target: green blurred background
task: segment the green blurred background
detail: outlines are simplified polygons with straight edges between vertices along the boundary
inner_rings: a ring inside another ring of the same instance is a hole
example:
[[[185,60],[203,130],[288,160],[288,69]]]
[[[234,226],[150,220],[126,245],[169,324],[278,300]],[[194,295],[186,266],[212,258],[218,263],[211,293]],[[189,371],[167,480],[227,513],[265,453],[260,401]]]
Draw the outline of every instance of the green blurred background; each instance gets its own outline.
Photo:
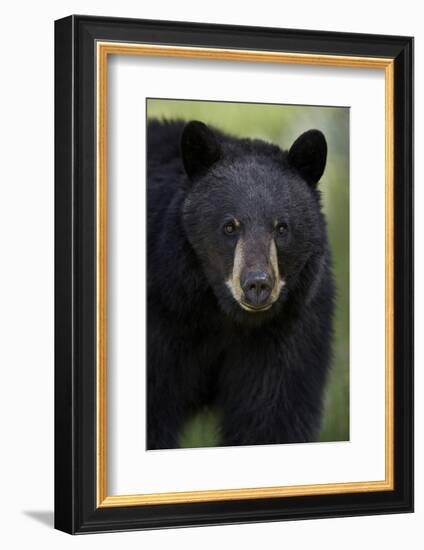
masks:
[[[328,144],[328,157],[326,170],[320,184],[324,210],[328,224],[329,236],[333,257],[333,264],[336,287],[336,299],[334,351],[334,358],[325,400],[325,408],[320,441],[341,441],[349,439],[349,109],[341,107],[323,107],[292,105],[279,105],[179,100],[147,99],[147,118],[199,120],[239,137],[259,138],[276,144],[286,150],[302,132],[312,128],[320,129],[325,134]],[[181,447],[219,446],[219,411],[205,410],[196,415],[184,428],[180,442]]]

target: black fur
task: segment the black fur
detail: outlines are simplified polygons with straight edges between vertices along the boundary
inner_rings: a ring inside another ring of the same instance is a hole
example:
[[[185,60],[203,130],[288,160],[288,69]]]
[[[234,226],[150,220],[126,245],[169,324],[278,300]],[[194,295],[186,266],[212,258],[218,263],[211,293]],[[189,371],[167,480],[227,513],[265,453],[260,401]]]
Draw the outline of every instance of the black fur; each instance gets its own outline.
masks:
[[[260,140],[236,139],[198,123],[150,121],[148,125],[147,146],[148,176],[148,449],[176,448],[183,423],[196,411],[206,405],[215,405],[221,412],[223,445],[236,445],[307,442],[316,440],[319,433],[323,393],[330,362],[334,294],[326,226],[316,185],[324,170],[327,150],[324,136],[319,131],[310,131],[296,141],[289,153]],[[268,311],[252,313],[241,308],[225,283],[231,271],[237,238],[230,238],[221,230],[229,216],[242,220],[244,238],[255,246],[261,241],[275,237],[279,269],[286,282],[277,300]],[[274,220],[282,222],[287,229],[282,235],[274,233]]]

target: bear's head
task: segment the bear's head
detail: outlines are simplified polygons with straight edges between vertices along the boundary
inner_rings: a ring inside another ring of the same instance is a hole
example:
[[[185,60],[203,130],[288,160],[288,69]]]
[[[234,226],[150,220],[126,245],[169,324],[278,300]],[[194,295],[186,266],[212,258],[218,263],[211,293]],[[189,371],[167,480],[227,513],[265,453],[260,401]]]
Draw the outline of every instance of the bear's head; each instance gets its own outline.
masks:
[[[260,140],[240,140],[228,137],[198,121],[192,121],[185,126],[181,139],[182,158],[187,177],[187,188],[183,208],[183,221],[186,235],[200,262],[203,271],[222,309],[239,322],[261,322],[272,317],[283,309],[288,298],[295,293],[306,301],[318,286],[317,281],[326,259],[327,244],[326,227],[320,206],[320,198],[317,185],[324,171],[327,154],[327,144],[324,136],[319,130],[310,130],[299,136],[288,151]]]

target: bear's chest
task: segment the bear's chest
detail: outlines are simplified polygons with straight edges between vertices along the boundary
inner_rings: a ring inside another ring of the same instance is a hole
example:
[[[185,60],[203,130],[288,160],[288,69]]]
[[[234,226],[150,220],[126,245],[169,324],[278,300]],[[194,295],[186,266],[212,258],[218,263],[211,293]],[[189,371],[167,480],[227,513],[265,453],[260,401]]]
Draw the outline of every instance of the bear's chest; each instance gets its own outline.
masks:
[[[190,380],[195,394],[199,397],[203,403],[212,401],[217,389],[217,384],[220,377],[220,372],[224,365],[230,349],[233,349],[236,344],[233,334],[223,326],[218,327],[213,325],[206,326],[192,332],[190,338],[190,345],[186,347],[187,353],[183,359],[184,369],[184,376],[186,380]]]

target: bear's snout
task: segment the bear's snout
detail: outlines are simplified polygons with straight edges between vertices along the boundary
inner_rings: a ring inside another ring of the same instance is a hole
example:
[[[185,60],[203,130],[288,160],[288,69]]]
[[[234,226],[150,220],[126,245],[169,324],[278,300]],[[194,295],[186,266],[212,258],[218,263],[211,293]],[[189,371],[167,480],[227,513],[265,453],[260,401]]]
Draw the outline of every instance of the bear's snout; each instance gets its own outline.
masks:
[[[246,305],[256,309],[261,309],[269,304],[269,300],[274,284],[273,278],[270,273],[263,271],[248,271],[241,281],[241,285],[244,295],[244,301]]]

